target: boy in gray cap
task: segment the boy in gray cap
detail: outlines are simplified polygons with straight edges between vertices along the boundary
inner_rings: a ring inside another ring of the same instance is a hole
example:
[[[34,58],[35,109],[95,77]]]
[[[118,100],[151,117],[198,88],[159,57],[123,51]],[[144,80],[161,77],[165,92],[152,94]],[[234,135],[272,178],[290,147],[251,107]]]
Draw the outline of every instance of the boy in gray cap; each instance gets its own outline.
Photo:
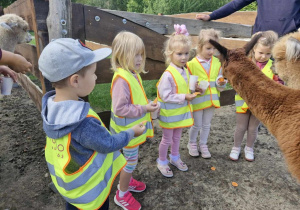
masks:
[[[45,156],[52,180],[57,190],[67,202],[66,209],[108,209],[109,204],[108,198],[114,179],[126,164],[126,160],[118,150],[126,146],[133,137],[141,135],[144,131],[146,127],[142,123],[118,134],[111,135],[104,125],[99,117],[91,108],[88,102],[84,102],[80,97],[84,97],[91,93],[94,87],[97,76],[95,75],[96,67],[96,62],[104,59],[111,54],[111,49],[105,48],[93,51],[86,47],[78,40],[67,38],[61,38],[50,42],[43,51],[39,59],[39,67],[44,77],[50,81],[55,89],[45,94],[42,100],[42,109],[43,127],[47,136],[46,139]]]

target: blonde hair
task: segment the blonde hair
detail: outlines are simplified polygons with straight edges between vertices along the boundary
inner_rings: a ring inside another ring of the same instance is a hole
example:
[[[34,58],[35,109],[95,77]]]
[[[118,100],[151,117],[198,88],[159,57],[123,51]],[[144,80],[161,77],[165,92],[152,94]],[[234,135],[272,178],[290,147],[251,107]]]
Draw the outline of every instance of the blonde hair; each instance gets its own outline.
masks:
[[[197,53],[200,53],[202,49],[202,48],[205,44],[209,43],[210,38],[211,39],[218,42],[221,36],[221,31],[213,29],[204,29],[200,30],[198,37],[197,49]]]
[[[269,31],[259,32],[258,32],[252,35],[251,39],[257,35],[259,34],[263,34],[262,35],[258,40],[256,44],[254,45],[252,50],[250,51],[249,56],[253,61],[254,57],[254,48],[255,50],[259,43],[260,44],[266,47],[270,47],[271,50],[276,42],[277,42],[278,38],[278,34],[275,32],[271,30],[267,30]]]
[[[112,43],[112,49],[111,62],[112,70],[117,72],[117,68],[121,67],[121,68],[130,72],[130,67],[131,69],[134,65],[134,59],[136,55],[136,54],[141,53],[142,55],[143,60],[141,65],[139,69],[133,69],[138,73],[142,73],[140,72],[146,73],[145,69],[144,71],[146,57],[144,44],[141,38],[135,34],[130,32],[125,31],[121,31],[123,32],[118,33],[114,39]]]
[[[188,47],[190,52],[192,46],[191,37],[183,34],[176,34],[176,32],[174,32],[164,44],[164,53],[165,61],[166,65],[169,65],[171,62],[171,56],[174,52],[176,49],[180,49],[184,47]]]

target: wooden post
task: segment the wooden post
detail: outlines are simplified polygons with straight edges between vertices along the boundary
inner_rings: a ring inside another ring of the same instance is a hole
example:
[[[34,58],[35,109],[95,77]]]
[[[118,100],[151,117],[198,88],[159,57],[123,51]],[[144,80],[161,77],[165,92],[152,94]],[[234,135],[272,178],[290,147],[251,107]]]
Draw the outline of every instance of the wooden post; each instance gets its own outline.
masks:
[[[49,13],[47,19],[47,23],[49,38],[49,42],[53,39],[61,38],[72,37],[72,25],[71,21],[72,11],[72,7],[71,0],[50,0],[49,3]]]

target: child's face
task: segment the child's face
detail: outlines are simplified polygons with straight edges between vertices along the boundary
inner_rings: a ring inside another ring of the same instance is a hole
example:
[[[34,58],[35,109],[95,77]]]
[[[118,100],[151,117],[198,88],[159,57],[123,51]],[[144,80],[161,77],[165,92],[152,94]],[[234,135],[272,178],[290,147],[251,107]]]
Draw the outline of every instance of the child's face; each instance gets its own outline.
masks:
[[[133,62],[134,66],[134,70],[139,70],[142,64],[143,60],[143,56],[142,52],[140,52],[136,54],[134,58],[134,64]]]
[[[203,45],[199,53],[199,57],[202,59],[208,60],[212,58],[210,57],[212,57],[214,53],[215,47],[209,43],[207,43]]]
[[[171,62],[177,66],[177,67],[182,68],[187,62],[189,58],[189,49],[190,51],[189,47],[181,47],[183,48],[179,48],[174,51],[171,55]]]
[[[253,49],[254,53],[254,57],[257,62],[264,62],[269,60],[271,56],[271,47],[262,45],[263,44],[258,43],[256,47]]]
[[[95,86],[96,81],[97,77],[95,73],[96,69],[96,63],[94,63],[87,67],[88,68],[85,73],[84,76],[78,76],[80,77],[79,81],[78,96],[80,97],[84,97],[91,93]]]

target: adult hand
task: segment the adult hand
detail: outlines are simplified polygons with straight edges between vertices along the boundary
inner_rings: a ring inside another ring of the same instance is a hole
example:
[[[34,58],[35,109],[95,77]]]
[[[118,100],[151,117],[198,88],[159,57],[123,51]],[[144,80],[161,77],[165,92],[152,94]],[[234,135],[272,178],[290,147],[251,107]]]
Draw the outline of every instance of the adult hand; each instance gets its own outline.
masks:
[[[196,14],[196,19],[200,20],[209,21],[210,20],[210,16],[207,14]]]
[[[8,67],[3,65],[1,65],[0,68],[0,74],[2,74],[7,77],[8,76],[10,76],[12,78],[14,82],[17,82],[17,73],[12,70]]]
[[[31,63],[26,60],[23,56],[16,54],[14,56],[14,61],[10,62],[9,66],[16,72],[18,73],[22,73],[24,74],[31,71],[32,65]]]
[[[146,128],[143,122],[142,122],[138,124],[132,127],[132,128],[134,132],[134,137],[136,137],[142,135]]]

